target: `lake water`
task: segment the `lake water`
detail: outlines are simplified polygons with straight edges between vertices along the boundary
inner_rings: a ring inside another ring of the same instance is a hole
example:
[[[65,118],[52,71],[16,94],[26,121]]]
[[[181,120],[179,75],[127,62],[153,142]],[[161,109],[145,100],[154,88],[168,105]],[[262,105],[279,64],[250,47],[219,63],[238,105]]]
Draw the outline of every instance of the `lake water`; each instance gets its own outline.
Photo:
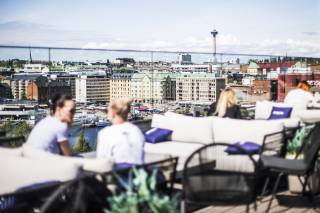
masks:
[[[87,140],[88,140],[90,147],[93,147],[96,142],[98,132],[105,127],[86,127],[76,126],[72,126],[69,131],[69,142],[72,147],[73,147],[79,135],[81,128],[84,128],[84,135]]]

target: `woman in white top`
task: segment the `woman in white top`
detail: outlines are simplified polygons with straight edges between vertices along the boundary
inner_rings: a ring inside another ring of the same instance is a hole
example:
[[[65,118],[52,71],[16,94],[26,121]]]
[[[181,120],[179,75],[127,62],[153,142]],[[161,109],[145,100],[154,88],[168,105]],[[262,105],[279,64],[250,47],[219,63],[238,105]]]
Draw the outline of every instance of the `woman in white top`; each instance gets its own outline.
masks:
[[[302,81],[298,83],[297,88],[290,91],[287,95],[284,100],[284,102],[291,105],[296,109],[303,110],[303,109],[307,109],[308,104],[311,103],[314,97],[310,91],[310,86],[307,81]]]
[[[142,133],[139,128],[132,124],[127,121],[128,115],[130,111],[130,107],[131,101],[124,99],[117,99],[110,102],[107,115],[109,120],[112,122],[112,125],[103,129],[98,133],[97,146],[97,158],[108,158],[114,160],[115,164],[124,164],[133,165],[142,164],[144,161],[144,137]]]

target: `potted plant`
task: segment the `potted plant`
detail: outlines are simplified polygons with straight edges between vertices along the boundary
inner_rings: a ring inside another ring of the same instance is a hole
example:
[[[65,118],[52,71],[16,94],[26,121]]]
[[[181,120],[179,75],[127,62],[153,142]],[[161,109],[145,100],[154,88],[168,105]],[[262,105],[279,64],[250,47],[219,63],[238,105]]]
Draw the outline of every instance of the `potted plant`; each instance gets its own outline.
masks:
[[[106,210],[106,213],[158,213],[166,212],[167,213],[175,213],[177,206],[177,198],[170,198],[166,195],[160,195],[157,191],[156,187],[157,183],[157,170],[154,170],[150,176],[145,170],[141,169],[133,169],[129,174],[128,180],[125,180],[119,176],[116,177],[120,183],[125,190],[121,193],[114,193],[114,195],[108,199],[110,205],[110,209]]]

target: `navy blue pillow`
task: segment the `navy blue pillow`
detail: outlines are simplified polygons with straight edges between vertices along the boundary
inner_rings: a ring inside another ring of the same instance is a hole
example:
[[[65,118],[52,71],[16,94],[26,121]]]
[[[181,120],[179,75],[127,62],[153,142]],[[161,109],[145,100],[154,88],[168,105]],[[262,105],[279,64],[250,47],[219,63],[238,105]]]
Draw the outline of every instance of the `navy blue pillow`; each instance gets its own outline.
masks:
[[[229,154],[247,154],[243,152],[244,149],[247,153],[252,154],[258,154],[261,148],[261,145],[251,142],[246,142],[242,143],[238,142],[232,145],[236,145],[240,146],[243,150],[242,150],[235,146],[228,146],[226,150],[224,151],[227,152]]]
[[[172,134],[172,130],[165,129],[159,128],[153,128],[144,133],[146,142],[155,143],[166,141],[167,141],[169,136]]]
[[[292,111],[292,107],[272,107],[271,116],[270,114],[269,120],[273,119],[277,119],[288,118],[290,117]]]

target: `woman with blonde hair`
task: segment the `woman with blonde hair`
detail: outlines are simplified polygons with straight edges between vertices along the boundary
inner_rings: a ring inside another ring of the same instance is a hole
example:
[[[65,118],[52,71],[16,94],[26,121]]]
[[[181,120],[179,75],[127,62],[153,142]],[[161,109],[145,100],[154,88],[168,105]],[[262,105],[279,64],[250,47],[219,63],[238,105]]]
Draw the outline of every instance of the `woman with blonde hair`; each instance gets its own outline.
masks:
[[[226,117],[230,118],[241,119],[241,116],[240,107],[237,103],[237,100],[235,92],[230,88],[225,88],[221,93],[219,99],[217,103],[213,103],[210,107],[208,114],[220,117]]]
[[[127,166],[142,164],[144,161],[144,137],[142,133],[138,127],[132,124],[127,121],[129,112],[130,112],[131,100],[129,99],[116,99],[111,101],[108,107],[107,112],[107,118],[111,121],[112,125],[104,128],[98,133],[97,144],[97,158],[108,158],[113,160],[116,165],[120,165],[120,167]]]

